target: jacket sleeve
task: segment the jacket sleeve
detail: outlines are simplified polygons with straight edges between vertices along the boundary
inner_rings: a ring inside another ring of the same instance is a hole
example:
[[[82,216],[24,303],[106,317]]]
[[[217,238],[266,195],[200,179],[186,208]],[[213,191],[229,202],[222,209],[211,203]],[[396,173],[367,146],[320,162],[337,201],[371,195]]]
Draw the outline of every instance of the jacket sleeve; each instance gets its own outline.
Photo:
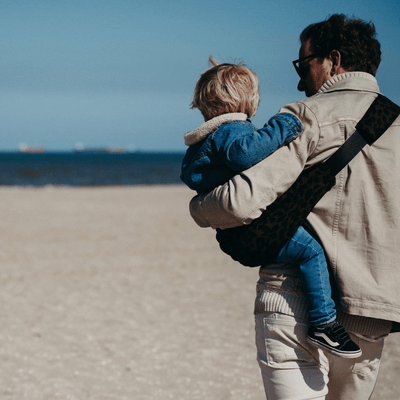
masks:
[[[199,226],[225,229],[249,223],[260,216],[262,212],[290,187],[307,165],[308,158],[318,144],[319,136],[319,126],[314,114],[299,101],[282,108],[279,112],[289,112],[297,116],[303,123],[304,132],[294,140],[257,164],[235,176],[225,184],[217,187],[209,193],[195,196],[190,203],[190,212],[192,217]]]
[[[297,137],[301,132],[303,128],[299,119],[292,114],[288,113],[282,113],[274,116],[260,130],[255,130],[248,126],[248,129],[243,130],[240,136],[229,134],[229,125],[225,135],[221,132],[213,138],[219,156],[227,166],[237,172],[245,170],[259,162],[271,154],[281,146],[288,143]]]

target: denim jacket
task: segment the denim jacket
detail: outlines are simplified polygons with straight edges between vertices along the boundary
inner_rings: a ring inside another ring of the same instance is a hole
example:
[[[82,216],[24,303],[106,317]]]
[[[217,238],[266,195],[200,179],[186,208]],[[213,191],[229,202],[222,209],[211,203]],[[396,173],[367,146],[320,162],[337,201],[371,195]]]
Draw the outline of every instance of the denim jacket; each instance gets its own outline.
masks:
[[[183,160],[181,178],[184,183],[197,192],[206,192],[227,181],[238,173],[254,165],[268,156],[280,147],[296,138],[303,128],[298,118],[289,113],[278,114],[270,119],[261,129],[257,130],[245,114],[238,113],[220,115],[206,122],[197,129],[185,135],[185,142],[189,147]]]

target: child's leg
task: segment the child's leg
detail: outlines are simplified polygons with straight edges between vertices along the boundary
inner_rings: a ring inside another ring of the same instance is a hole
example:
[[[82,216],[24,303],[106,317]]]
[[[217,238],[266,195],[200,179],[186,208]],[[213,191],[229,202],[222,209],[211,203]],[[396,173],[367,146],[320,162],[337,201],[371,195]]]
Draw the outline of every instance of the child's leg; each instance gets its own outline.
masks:
[[[311,343],[337,356],[344,358],[356,358],[360,356],[362,352],[358,345],[353,342],[348,333],[344,330],[343,326],[336,322],[336,315],[335,304],[331,297],[331,289],[328,268],[323,248],[319,244],[304,228],[300,227],[289,242],[282,248],[276,261],[281,262],[299,263],[300,267],[302,284],[309,310],[309,321],[311,325],[306,339]]]
[[[323,248],[319,244],[303,227],[300,227],[286,245],[283,247],[278,256],[277,261],[282,262],[299,263],[300,267],[302,284],[309,310],[309,322],[313,325],[319,325],[334,321],[336,317],[335,303],[332,299],[328,268]]]

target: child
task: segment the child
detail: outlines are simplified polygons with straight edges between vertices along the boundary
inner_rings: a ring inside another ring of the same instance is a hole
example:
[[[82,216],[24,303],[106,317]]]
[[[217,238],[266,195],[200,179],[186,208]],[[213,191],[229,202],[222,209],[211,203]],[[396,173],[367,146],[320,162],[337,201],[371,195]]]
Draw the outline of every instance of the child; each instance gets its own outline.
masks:
[[[210,56],[209,61],[213,67],[202,74],[196,85],[191,108],[199,108],[206,122],[195,130],[185,135],[185,144],[189,146],[182,164],[181,180],[197,193],[206,192],[227,181],[236,174],[254,165],[272,153],[279,147],[288,143],[299,135],[303,128],[300,121],[293,115],[288,113],[277,114],[269,120],[262,129],[257,130],[250,120],[255,114],[259,104],[259,94],[258,79],[255,73],[242,63],[236,64],[219,64]],[[301,226],[291,239],[281,250],[277,259],[278,263],[295,263],[300,265],[301,278],[308,305],[310,327],[307,337],[309,342],[337,356],[345,358],[355,358],[361,356],[361,350],[350,338],[348,334],[336,320],[335,304],[331,297],[329,274],[323,247]]]

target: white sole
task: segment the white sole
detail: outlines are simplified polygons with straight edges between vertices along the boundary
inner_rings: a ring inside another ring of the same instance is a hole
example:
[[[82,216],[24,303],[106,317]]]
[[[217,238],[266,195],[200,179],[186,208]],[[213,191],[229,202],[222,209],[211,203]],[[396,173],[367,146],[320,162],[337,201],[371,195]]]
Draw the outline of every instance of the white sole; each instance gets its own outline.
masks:
[[[307,335],[307,341],[313,345],[332,354],[341,358],[352,359],[360,357],[362,354],[361,348],[359,351],[353,353],[345,352],[341,352],[340,350],[336,350],[329,347],[325,346],[321,343],[319,341],[315,341]]]

